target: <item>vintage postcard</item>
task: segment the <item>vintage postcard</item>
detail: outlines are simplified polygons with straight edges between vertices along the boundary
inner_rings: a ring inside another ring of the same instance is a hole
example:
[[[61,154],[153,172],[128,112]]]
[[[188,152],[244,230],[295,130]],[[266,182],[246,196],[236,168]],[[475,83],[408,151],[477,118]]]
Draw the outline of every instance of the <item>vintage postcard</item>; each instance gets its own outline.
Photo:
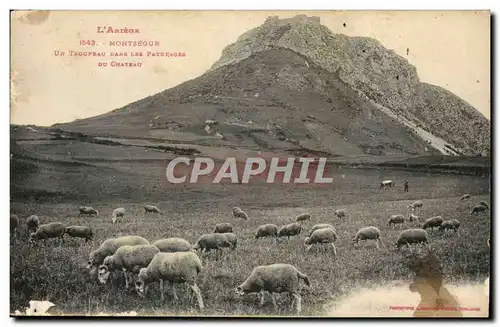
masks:
[[[11,14],[10,227],[10,316],[129,316],[152,317],[194,316],[241,317],[372,317],[490,317],[491,136],[490,104],[490,11],[33,11],[13,10]]]

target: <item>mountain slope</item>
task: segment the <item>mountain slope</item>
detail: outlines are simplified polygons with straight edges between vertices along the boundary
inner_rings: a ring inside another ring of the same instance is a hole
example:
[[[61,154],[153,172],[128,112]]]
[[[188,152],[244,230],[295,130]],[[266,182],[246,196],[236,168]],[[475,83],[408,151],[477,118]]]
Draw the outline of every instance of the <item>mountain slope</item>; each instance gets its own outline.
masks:
[[[343,82],[336,73],[329,72],[313,64],[308,64],[306,58],[290,50],[279,48],[269,48],[268,50],[256,53],[241,61],[212,70],[201,76],[178,86],[103,115],[57,126],[63,129],[93,134],[100,130],[100,134],[168,138],[168,132],[199,137],[198,142],[211,142],[215,145],[235,145],[249,148],[290,150],[302,147],[335,155],[381,154],[425,154],[426,143],[394,119],[377,109],[369,100],[362,97]],[[213,127],[224,139],[209,139],[204,129],[206,119],[219,122]]]
[[[134,138],[153,138],[173,142],[287,152],[307,149],[332,156],[381,155],[461,154],[472,155],[489,153],[489,122],[467,103],[444,89],[420,82],[415,68],[403,58],[384,48],[378,41],[363,37],[350,37],[333,33],[319,22],[319,18],[300,15],[289,19],[268,18],[264,24],[241,35],[235,43],[225,47],[221,57],[208,72],[199,77],[100,116],[57,125],[61,129],[95,135]]]

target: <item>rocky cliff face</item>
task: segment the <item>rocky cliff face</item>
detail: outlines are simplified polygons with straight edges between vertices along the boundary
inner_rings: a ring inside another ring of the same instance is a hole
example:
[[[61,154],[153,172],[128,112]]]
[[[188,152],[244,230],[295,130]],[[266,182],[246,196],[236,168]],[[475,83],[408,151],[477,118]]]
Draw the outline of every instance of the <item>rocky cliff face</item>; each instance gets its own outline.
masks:
[[[490,122],[475,109],[467,103],[451,93],[441,88],[420,82],[415,68],[406,60],[392,51],[385,48],[376,40],[364,37],[350,37],[340,34],[335,34],[321,24],[319,18],[301,15],[286,19],[280,19],[275,16],[268,18],[264,24],[241,35],[235,43],[224,48],[221,58],[212,66],[212,70],[241,61],[254,53],[264,51],[274,47],[280,47],[292,50],[305,57],[307,61],[339,76],[343,82],[364,96],[414,124],[425,131],[441,138],[459,153],[470,155],[482,154],[488,155],[490,147]]]

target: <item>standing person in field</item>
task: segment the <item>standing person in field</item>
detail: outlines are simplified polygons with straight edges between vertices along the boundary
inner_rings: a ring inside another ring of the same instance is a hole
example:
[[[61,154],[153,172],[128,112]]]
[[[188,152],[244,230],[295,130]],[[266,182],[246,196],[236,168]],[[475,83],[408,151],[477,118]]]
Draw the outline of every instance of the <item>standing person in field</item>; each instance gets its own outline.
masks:
[[[408,192],[408,182],[409,181],[405,180],[404,187],[404,192]]]

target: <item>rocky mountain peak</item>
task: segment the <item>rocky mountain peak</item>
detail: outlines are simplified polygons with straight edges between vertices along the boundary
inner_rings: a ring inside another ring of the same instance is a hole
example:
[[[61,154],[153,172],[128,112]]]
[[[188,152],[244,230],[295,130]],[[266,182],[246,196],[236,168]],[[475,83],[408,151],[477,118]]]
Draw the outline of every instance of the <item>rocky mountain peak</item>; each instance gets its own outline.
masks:
[[[394,51],[388,50],[377,40],[365,37],[351,37],[341,34],[336,34],[320,23],[319,17],[309,17],[305,15],[298,15],[292,18],[280,19],[276,16],[268,17],[264,24],[241,35],[235,43],[228,46],[223,50],[221,58],[213,65],[212,69],[240,61],[254,53],[266,50],[270,47],[283,47],[294,51],[306,57],[312,62],[330,72],[337,72],[342,79],[356,89],[378,102],[397,110],[414,109],[415,103],[407,101],[409,96],[413,94],[420,83],[415,67],[409,64],[407,60],[397,55]]]

